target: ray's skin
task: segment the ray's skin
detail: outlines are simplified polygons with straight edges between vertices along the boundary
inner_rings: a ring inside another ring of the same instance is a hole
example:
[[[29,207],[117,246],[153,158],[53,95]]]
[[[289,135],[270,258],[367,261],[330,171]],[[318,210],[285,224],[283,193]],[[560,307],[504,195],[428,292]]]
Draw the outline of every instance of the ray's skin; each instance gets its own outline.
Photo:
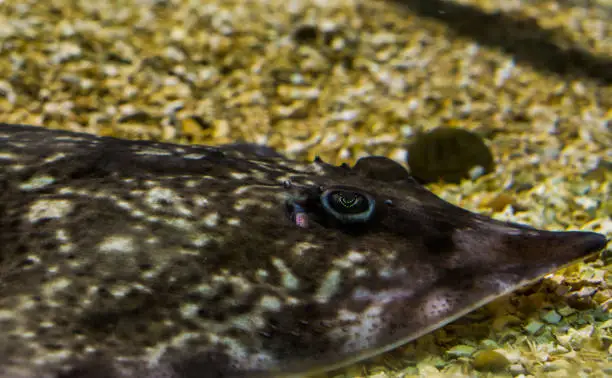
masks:
[[[114,139],[27,126],[0,124],[0,377],[48,378],[121,378],[269,377],[329,370],[396,347],[445,324],[491,300],[560,267],[603,249],[607,242],[603,235],[586,232],[551,232],[501,222],[469,212],[441,200],[414,181],[398,164],[383,158],[363,159],[354,167],[328,165],[320,161],[304,163],[288,160],[268,149],[235,144],[219,148]]]

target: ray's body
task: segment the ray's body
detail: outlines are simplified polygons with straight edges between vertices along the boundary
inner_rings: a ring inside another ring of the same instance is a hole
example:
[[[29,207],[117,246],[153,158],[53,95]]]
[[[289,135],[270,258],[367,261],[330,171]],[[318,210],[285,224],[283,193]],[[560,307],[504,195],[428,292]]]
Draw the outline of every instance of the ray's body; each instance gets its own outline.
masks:
[[[414,339],[466,313],[553,270],[602,249],[607,244],[604,236],[586,232],[552,232],[496,221],[449,204],[420,186],[397,164],[383,158],[364,159],[353,168],[291,161],[265,149],[239,145],[210,147],[121,140],[26,126],[1,124],[0,133],[0,377],[168,377],[173,378],[279,376],[327,370],[385,351]]]

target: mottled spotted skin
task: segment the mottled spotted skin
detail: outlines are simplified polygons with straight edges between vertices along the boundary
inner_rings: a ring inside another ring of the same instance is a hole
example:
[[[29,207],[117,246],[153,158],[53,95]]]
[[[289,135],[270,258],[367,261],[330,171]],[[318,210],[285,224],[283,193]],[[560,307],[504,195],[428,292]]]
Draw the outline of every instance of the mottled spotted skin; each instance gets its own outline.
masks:
[[[422,335],[523,284],[606,246],[605,237],[594,233],[538,231],[524,226],[506,224],[462,210],[434,196],[386,159],[363,160],[355,168],[332,166],[319,161],[309,164],[287,160],[265,149],[236,145],[218,148],[120,140],[25,126],[0,124],[0,377],[114,377],[173,378],[279,376],[325,370],[379,353]],[[353,187],[377,198],[377,213],[367,224],[341,225],[315,205],[307,208],[308,228],[298,227],[290,215],[290,199],[338,185]]]

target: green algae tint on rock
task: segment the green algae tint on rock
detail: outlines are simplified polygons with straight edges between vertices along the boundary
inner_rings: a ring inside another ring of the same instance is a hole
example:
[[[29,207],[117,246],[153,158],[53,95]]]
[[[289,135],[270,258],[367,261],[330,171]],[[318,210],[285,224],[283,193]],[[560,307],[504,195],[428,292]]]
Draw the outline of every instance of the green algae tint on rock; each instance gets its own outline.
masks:
[[[434,182],[440,180],[451,183],[458,183],[461,179],[468,178],[471,170],[477,167],[482,167],[484,173],[490,173],[494,168],[494,162],[492,154],[480,136],[467,130],[450,127],[440,127],[431,131],[417,135],[415,139],[408,148],[408,164],[411,170],[411,174],[424,183]]]
[[[607,243],[605,236],[591,232],[544,231],[475,214],[440,199],[405,174],[395,175],[400,165],[380,158],[363,160],[357,167],[329,165],[320,160],[311,163],[289,160],[265,148],[251,145],[202,146],[126,140],[19,125],[0,124],[0,365],[0,377],[39,378],[224,378],[297,376],[332,370],[392,349],[428,333],[493,300],[566,265],[599,252]]]

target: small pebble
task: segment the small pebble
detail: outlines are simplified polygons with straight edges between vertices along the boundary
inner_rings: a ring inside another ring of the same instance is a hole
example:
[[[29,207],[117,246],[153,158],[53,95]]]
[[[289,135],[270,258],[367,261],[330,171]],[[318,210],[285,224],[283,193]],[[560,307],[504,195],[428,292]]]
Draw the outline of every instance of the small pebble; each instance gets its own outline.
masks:
[[[451,127],[440,127],[426,133],[418,135],[408,149],[408,162],[413,176],[426,183],[442,180],[451,183],[458,183],[462,179],[467,178],[474,179],[492,171],[494,167],[493,155],[480,136],[467,130]]]
[[[496,341],[488,339],[487,339],[480,341],[481,348],[488,349],[495,349],[500,347],[498,343]]]
[[[551,310],[541,316],[541,319],[547,323],[552,324],[558,324],[559,322],[562,318],[555,310]]]
[[[457,345],[446,351],[446,354],[452,357],[468,357],[472,355],[475,351],[477,349],[473,347],[468,345]]]
[[[508,369],[509,373],[516,377],[519,377],[527,372],[525,368],[522,364],[518,363],[517,363],[510,365]]]
[[[567,306],[563,306],[565,307],[562,307],[557,310],[560,315],[564,317],[575,313],[577,311],[571,307]]]
[[[484,350],[486,351],[477,352],[472,363],[475,369],[482,371],[486,371],[495,372],[504,370],[510,363],[508,359],[502,354],[496,351],[492,350]]]
[[[537,333],[544,325],[545,324],[536,320],[533,320],[530,322],[524,327],[525,331],[531,335],[533,335]]]

